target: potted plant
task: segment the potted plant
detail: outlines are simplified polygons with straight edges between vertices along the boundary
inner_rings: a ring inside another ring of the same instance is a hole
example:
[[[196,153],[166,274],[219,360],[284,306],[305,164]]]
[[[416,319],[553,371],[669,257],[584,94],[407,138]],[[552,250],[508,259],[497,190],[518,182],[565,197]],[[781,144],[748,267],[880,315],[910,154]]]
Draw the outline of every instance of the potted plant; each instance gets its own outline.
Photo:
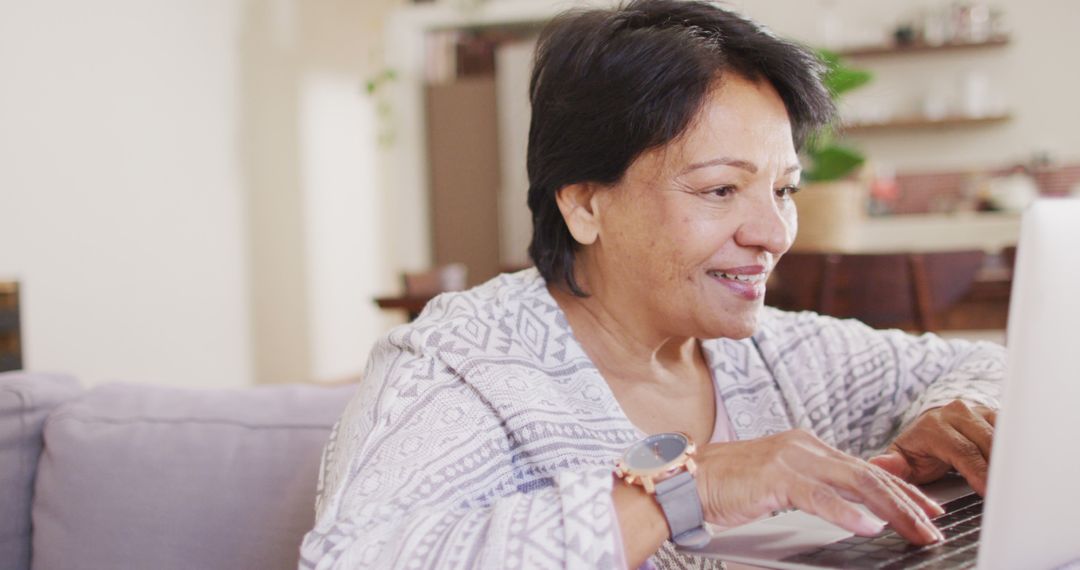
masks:
[[[862,184],[852,176],[865,161],[865,157],[856,149],[842,144],[836,124],[829,125],[810,136],[802,149],[805,169],[803,173],[803,190],[795,196],[799,214],[800,228],[793,250],[842,251],[852,246],[857,225],[866,214],[866,191]],[[836,53],[819,49],[819,55],[827,67],[823,80],[836,102],[842,95],[868,83],[873,78],[869,72],[848,67]]]

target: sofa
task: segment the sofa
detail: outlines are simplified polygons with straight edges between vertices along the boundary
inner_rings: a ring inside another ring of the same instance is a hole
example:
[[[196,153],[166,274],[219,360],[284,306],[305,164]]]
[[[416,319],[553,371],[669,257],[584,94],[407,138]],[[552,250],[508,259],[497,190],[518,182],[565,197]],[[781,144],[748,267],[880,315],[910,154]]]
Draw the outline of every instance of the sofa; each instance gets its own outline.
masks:
[[[73,376],[56,374],[18,372],[0,374],[0,568],[13,570],[144,569],[296,569],[301,538],[313,525],[319,458],[332,426],[355,391],[355,385],[328,387],[297,385],[218,390],[186,389],[131,384],[111,384],[84,390]]]

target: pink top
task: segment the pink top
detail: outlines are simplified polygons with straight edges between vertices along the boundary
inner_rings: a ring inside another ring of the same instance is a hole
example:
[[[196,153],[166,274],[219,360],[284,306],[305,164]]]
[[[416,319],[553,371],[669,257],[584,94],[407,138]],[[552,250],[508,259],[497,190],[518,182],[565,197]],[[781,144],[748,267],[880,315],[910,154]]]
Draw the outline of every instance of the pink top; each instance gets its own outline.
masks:
[[[718,443],[732,441],[736,439],[734,429],[732,425],[724,403],[715,385],[714,388],[716,414],[713,432],[709,443]]]

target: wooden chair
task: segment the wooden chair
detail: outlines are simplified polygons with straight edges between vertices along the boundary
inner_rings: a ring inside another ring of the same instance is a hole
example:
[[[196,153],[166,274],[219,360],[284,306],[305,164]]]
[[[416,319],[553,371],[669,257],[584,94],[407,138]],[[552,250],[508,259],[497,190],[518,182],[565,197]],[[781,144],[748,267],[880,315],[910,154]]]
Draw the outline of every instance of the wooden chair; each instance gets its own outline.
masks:
[[[934,331],[942,328],[944,314],[969,291],[985,256],[980,250],[913,254],[858,254],[790,253],[782,259],[774,272],[774,280],[767,296],[768,304],[789,310],[808,310],[843,318],[855,318],[875,327],[894,327],[923,331]]]
[[[402,278],[405,293],[401,296],[387,297],[378,297],[373,300],[380,308],[390,310],[405,310],[410,321],[416,318],[431,299],[440,293],[465,289],[467,285],[467,267],[460,263],[452,263],[421,272],[403,273]]]
[[[405,297],[432,297],[442,292],[462,290],[466,288],[467,268],[463,263],[450,263],[422,272],[402,273]]]
[[[1015,269],[1015,266],[1017,254],[1017,246],[1009,246],[1002,249],[1001,254],[1000,254],[1004,263],[1009,269],[1011,271]]]

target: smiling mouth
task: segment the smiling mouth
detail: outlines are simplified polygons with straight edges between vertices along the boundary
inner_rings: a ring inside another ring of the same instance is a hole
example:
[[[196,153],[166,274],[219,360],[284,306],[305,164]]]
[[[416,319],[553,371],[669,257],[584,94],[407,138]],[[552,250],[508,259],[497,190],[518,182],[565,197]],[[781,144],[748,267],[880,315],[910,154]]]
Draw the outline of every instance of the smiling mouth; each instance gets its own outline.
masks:
[[[769,271],[764,266],[758,265],[721,270],[708,270],[707,274],[728,290],[743,300],[754,302],[760,301],[764,296]]]
[[[718,271],[708,271],[707,273],[712,276],[718,278],[731,280],[751,284],[765,283],[768,275],[767,272],[764,272],[748,274],[726,273]]]

